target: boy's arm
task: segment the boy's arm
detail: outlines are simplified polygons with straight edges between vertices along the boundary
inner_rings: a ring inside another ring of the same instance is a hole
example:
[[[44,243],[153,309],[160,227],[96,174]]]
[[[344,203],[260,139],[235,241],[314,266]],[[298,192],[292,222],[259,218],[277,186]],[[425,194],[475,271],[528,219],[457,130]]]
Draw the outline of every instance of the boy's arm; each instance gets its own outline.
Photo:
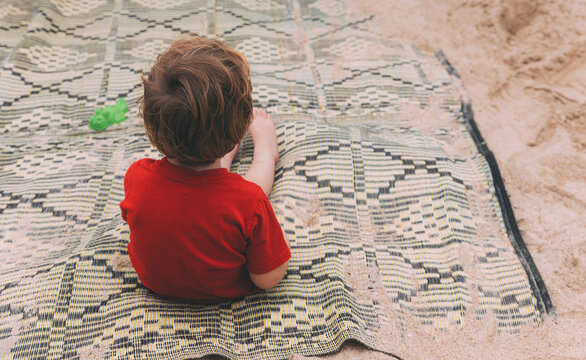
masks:
[[[124,188],[125,196],[123,200],[120,204],[121,211],[121,215],[124,221],[127,222],[127,211],[128,211],[126,206],[127,204],[127,199],[129,195],[130,189],[131,178],[137,166],[138,162],[138,161],[134,163],[127,169],[124,179]]]
[[[270,155],[262,152],[258,153],[255,148],[255,153],[253,159],[253,161],[244,178],[248,181],[252,182],[260,186],[264,192],[268,197],[272,190],[275,170],[275,163],[274,158]]]
[[[278,160],[279,156],[276,135],[273,121],[271,116],[263,110],[254,109],[253,113],[254,117],[249,129],[251,135],[254,143],[254,154],[252,163],[244,178],[249,181],[255,183],[261,187],[268,197],[273,185],[275,169],[275,165]]]
[[[269,272],[264,274],[260,274],[248,273],[253,283],[258,287],[262,289],[269,289],[277,285],[282,279],[285,275],[288,267],[289,259],[284,264]],[[284,239],[290,250],[290,243],[288,238],[284,232],[283,233]]]
[[[257,274],[249,273],[251,279],[254,284],[258,287],[262,289],[269,289],[275,286],[282,280],[286,273],[288,267],[289,259],[285,263],[273,270],[265,274]]]

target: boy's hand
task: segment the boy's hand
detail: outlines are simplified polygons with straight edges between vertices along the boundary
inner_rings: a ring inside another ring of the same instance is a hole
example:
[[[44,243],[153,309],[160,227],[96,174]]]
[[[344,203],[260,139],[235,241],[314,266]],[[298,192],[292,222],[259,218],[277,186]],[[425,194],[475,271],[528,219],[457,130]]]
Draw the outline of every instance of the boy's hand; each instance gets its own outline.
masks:
[[[276,134],[273,121],[271,115],[263,110],[257,109],[253,109],[253,120],[249,127],[249,132],[250,132],[255,146],[254,153],[254,157],[259,157],[263,158],[268,155],[275,163],[278,161],[279,157]]]
[[[244,178],[247,180],[255,183],[261,187],[268,197],[272,189],[274,178],[275,166],[279,158],[276,135],[273,121],[271,116],[263,110],[258,110],[254,109],[252,122],[249,127],[250,132],[254,143],[254,150],[253,161]]]

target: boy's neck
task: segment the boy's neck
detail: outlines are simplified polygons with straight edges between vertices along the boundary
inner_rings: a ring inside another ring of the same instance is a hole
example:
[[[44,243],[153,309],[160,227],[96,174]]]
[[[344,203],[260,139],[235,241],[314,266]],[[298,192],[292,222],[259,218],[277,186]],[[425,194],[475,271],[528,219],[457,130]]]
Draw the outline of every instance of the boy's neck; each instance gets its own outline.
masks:
[[[175,159],[167,157],[167,160],[172,164],[176,166],[182,167],[197,171],[201,171],[214,169],[222,167],[221,163],[220,158],[218,160],[217,158],[215,162],[209,164],[192,166],[182,164]]]

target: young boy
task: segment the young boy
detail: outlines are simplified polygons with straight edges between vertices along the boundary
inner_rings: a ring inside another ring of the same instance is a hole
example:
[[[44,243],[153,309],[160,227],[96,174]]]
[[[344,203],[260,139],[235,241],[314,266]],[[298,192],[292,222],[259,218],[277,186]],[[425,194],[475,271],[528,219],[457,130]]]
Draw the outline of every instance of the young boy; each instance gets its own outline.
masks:
[[[271,191],[278,154],[276,136],[272,118],[265,111],[253,110],[248,65],[244,57],[220,41],[196,38],[176,41],[158,57],[149,75],[143,77],[144,91],[141,106],[146,132],[151,142],[165,157],[161,160],[141,159],[130,166],[124,180],[125,198],[121,203],[122,216],[130,228],[129,256],[142,283],[154,292],[167,297],[188,299],[204,303],[239,298],[277,285],[285,275],[291,254],[288,244],[267,197]],[[244,177],[228,171],[247,128],[251,134],[255,146],[252,164]]]

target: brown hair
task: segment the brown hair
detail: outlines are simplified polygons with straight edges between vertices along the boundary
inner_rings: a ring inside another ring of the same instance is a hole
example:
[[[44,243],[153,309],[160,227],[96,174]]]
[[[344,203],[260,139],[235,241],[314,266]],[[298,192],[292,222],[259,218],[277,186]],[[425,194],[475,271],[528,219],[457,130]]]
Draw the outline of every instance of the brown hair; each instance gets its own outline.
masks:
[[[158,56],[149,74],[142,77],[144,88],[144,95],[140,101],[140,109],[149,140],[160,152],[186,165],[206,164],[212,162],[226,154],[241,141],[252,119],[252,103],[248,64],[243,56],[227,45],[219,41],[197,37],[190,39],[184,39],[173,42],[169,48]]]

